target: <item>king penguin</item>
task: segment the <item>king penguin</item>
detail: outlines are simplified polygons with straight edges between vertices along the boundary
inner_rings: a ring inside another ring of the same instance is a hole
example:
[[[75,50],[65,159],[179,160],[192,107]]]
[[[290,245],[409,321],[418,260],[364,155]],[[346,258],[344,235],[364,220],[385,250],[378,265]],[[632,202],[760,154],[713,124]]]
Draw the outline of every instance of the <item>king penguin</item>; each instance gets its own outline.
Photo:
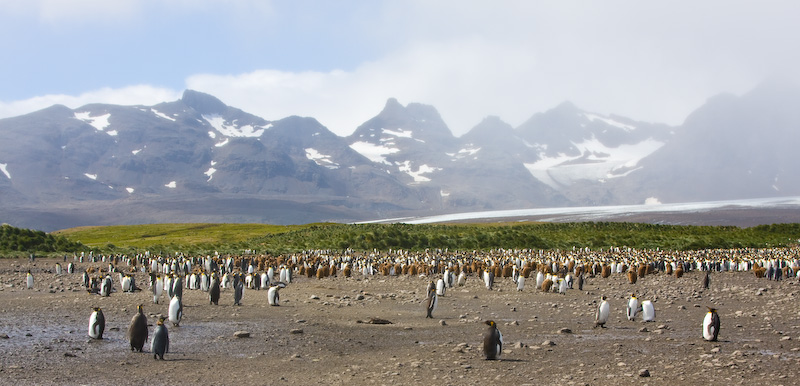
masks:
[[[34,285],[34,278],[29,269],[27,272],[26,279],[27,290],[28,289],[33,289]]]
[[[720,320],[715,308],[708,307],[708,312],[705,317],[703,323],[703,338],[707,341],[717,341],[719,331],[720,327]]]
[[[144,344],[148,336],[147,318],[143,312],[143,307],[140,303],[138,307],[138,312],[133,317],[127,333],[130,343],[131,351],[135,351],[142,352]]]
[[[708,289],[709,288],[710,280],[710,275],[708,271],[705,274],[703,281],[703,287],[704,289]]]
[[[268,296],[268,302],[270,306],[279,306],[279,289],[285,288],[286,284],[282,282],[279,282],[269,288],[267,296]]]
[[[433,318],[432,313],[436,308],[438,303],[438,299],[437,292],[434,288],[428,288],[428,295],[427,299],[426,306],[427,311],[426,318]]]
[[[601,296],[601,303],[598,308],[596,315],[596,322],[595,327],[600,326],[601,328],[605,328],[605,324],[608,320],[610,312],[610,307],[607,301],[606,296]]]
[[[89,319],[88,334],[91,338],[100,340],[103,339],[103,334],[105,327],[105,319],[102,310],[98,307],[94,307]]]
[[[244,288],[244,283],[243,281],[238,279],[238,275],[237,275],[235,276],[234,277],[234,305],[241,305],[241,301],[243,296]]]
[[[218,303],[220,296],[220,282],[218,277],[216,273],[212,273],[211,283],[209,289],[209,294],[210,304],[218,305]]]
[[[155,328],[153,338],[151,342],[151,350],[153,353],[155,359],[159,359],[164,360],[164,354],[168,352],[169,346],[169,339],[167,327],[163,324],[165,320],[162,315],[159,319]]]
[[[100,296],[106,297],[110,296],[113,285],[112,278],[111,280],[111,275],[106,275],[106,276],[101,284],[100,292]]]
[[[436,294],[439,296],[444,296],[446,292],[445,280],[443,279],[438,279],[436,285]]]
[[[650,322],[655,320],[655,311],[653,303],[649,300],[646,300],[641,303],[642,307],[642,322]]]
[[[168,311],[169,320],[174,326],[178,327],[183,315],[181,298],[176,294],[170,301]]]
[[[502,352],[503,339],[501,332],[497,328],[495,321],[491,320],[484,322],[489,326],[483,337],[483,349],[486,360],[498,360]]]
[[[639,310],[639,302],[637,298],[632,293],[628,303],[626,307],[626,314],[629,321],[633,321],[635,318]]]

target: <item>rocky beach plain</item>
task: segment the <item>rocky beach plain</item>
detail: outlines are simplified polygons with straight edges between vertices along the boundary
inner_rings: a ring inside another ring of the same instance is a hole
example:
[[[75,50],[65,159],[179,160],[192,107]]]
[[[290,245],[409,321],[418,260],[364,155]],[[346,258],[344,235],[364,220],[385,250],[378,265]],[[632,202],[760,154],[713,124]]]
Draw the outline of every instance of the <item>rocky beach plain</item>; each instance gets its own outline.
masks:
[[[350,277],[309,278],[299,274],[280,292],[281,306],[268,306],[266,291],[245,290],[241,306],[233,306],[233,289],[224,289],[218,306],[209,304],[207,293],[197,290],[184,290],[184,317],[178,328],[169,324],[170,347],[164,361],[154,360],[148,339],[144,353],[131,352],[125,333],[138,305],[143,303],[151,338],[158,315],[167,313],[168,302],[164,296],[154,305],[146,272],[134,275],[141,292],[122,293],[116,275],[113,280],[117,291],[105,298],[85,291],[80,274],[87,268],[109,267],[107,263],[76,263],[75,273],[55,275],[56,259],[0,259],[0,384],[176,385],[180,384],[279,385],[331,384],[562,385],[595,385],[614,384],[655,385],[742,384],[785,385],[800,384],[800,286],[794,277],[774,282],[747,272],[713,272],[708,290],[702,287],[703,271],[689,271],[680,278],[662,272],[647,275],[631,285],[624,274],[588,277],[582,292],[575,287],[564,294],[540,292],[531,278],[520,292],[510,278],[498,278],[491,292],[475,274],[468,276],[464,286],[447,289],[431,319],[425,319],[425,287],[435,277],[418,275],[366,276],[357,271]],[[496,320],[505,341],[500,361],[483,360],[482,341],[486,320]],[[631,293],[656,305],[655,322],[627,321],[624,308]],[[722,323],[718,342],[703,341],[701,323],[710,306],[717,308]],[[89,339],[87,331],[91,307],[101,307],[107,320],[103,340]],[[602,294],[608,297],[612,314],[605,328],[595,328],[594,316]],[[35,276],[34,289],[25,288],[27,270]],[[378,318],[392,324],[372,324]],[[796,259],[798,250],[785,252]]]

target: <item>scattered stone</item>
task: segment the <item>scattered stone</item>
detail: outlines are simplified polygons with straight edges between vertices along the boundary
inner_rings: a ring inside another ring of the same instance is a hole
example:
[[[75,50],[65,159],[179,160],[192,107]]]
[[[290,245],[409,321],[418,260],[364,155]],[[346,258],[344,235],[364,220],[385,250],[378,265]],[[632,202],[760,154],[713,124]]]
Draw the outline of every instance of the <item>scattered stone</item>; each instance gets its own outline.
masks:
[[[76,357],[76,354],[68,352],[65,352],[64,355],[64,357]]]
[[[555,346],[556,344],[556,343],[550,340],[546,340],[540,345],[545,346]]]
[[[236,338],[246,338],[250,337],[250,333],[246,331],[237,331],[233,333]]]
[[[641,377],[650,377],[650,374],[648,369],[641,369],[638,374],[640,378]]]
[[[720,351],[720,347],[715,347],[711,349],[710,352],[715,353],[719,353]]]
[[[562,328],[558,330],[559,335],[560,334],[571,334],[572,332],[572,330],[568,328]]]
[[[356,296],[356,300],[364,300],[365,298],[366,297],[362,294],[360,294]]]
[[[313,300],[318,300],[321,298],[317,295],[311,295],[310,299]]]
[[[647,331],[649,330],[645,327],[643,327],[639,329],[638,332],[643,333],[649,332]]]
[[[7,334],[3,333],[4,334],[0,334],[0,338],[5,339],[9,339],[9,336]]]
[[[289,331],[291,332],[289,333],[294,334],[302,334],[304,333],[303,329],[293,329]]]
[[[446,321],[444,320],[440,320],[439,323],[440,325],[445,326],[447,325]]]
[[[516,342],[513,348],[519,349],[527,347],[527,345],[521,342]]]

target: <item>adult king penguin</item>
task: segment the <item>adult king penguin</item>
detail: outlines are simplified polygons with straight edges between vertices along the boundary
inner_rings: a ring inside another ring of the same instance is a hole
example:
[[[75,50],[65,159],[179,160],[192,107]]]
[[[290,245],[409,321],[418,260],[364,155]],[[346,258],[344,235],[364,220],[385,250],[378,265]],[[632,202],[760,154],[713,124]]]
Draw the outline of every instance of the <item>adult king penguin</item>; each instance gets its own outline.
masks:
[[[212,273],[211,283],[209,289],[209,294],[210,304],[218,305],[218,303],[220,296],[220,282],[218,277],[216,273]]]
[[[642,322],[650,322],[655,320],[655,310],[653,304],[650,300],[646,300],[642,302]]]
[[[243,296],[244,288],[244,284],[243,280],[236,279],[239,277],[238,274],[234,277],[234,305],[241,305],[241,301]]]
[[[29,269],[27,272],[26,279],[27,290],[28,289],[33,289],[34,285],[34,278]]]
[[[270,306],[279,306],[279,289],[285,288],[286,284],[282,282],[279,282],[269,288],[267,296],[268,298],[268,302]]]
[[[605,324],[608,320],[610,312],[610,307],[607,301],[606,296],[601,296],[601,303],[598,308],[596,315],[596,322],[595,327],[600,326],[601,328],[605,328]]]
[[[637,298],[632,293],[628,303],[626,307],[626,314],[629,321],[633,321],[635,318],[639,310],[639,302]]]
[[[427,299],[426,306],[427,311],[426,318],[433,318],[432,313],[436,309],[438,302],[438,298],[436,289],[432,288],[428,288],[428,295]]]
[[[495,321],[491,320],[484,322],[489,326],[483,337],[483,349],[486,360],[498,360],[502,352],[503,339],[501,332],[497,328]]]
[[[180,297],[176,294],[170,301],[168,312],[169,320],[173,325],[177,327],[181,321],[183,312],[182,309],[182,302]]]
[[[100,340],[103,339],[103,334],[105,327],[105,319],[102,310],[98,307],[94,307],[89,319],[88,334],[91,338]]]
[[[165,318],[164,320],[163,316],[158,319],[157,325],[154,331],[154,335],[151,344],[151,350],[153,353],[155,359],[159,359],[164,360],[164,354],[168,352],[169,346],[169,339],[167,327],[164,324]]]
[[[142,352],[144,344],[148,336],[147,318],[143,312],[143,307],[140,303],[138,307],[138,312],[133,317],[127,333],[130,343],[131,351],[135,351]]]
[[[708,312],[705,317],[703,323],[703,338],[707,341],[717,341],[719,331],[720,327],[720,321],[719,317],[715,308],[708,307]]]

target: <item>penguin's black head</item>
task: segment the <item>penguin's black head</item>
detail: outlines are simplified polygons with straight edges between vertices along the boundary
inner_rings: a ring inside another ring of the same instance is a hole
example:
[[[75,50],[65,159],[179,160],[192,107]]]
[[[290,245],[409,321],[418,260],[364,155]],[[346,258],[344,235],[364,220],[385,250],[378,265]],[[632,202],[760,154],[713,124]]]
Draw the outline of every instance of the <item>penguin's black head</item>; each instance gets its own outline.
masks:
[[[163,325],[165,320],[166,320],[162,315],[157,322],[157,325]]]
[[[143,313],[143,305],[141,304],[137,306],[137,309],[139,313]]]
[[[485,322],[485,324],[491,327],[493,327],[497,324],[492,320],[489,320]]]
[[[96,312],[98,312],[102,309],[99,307],[93,307],[93,310]]]
[[[717,309],[711,307],[707,307],[709,311],[709,312],[714,313],[718,312],[717,311]]]

